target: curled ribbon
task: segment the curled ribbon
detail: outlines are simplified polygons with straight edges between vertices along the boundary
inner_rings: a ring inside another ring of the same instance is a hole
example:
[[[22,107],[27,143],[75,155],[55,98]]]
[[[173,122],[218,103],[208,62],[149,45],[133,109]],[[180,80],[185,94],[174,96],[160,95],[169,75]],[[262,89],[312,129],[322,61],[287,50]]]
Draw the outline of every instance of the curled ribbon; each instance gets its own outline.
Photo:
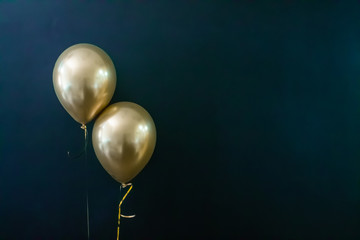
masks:
[[[123,188],[126,188],[127,186],[131,186],[130,187],[126,193],[123,197],[119,204],[118,218],[117,235],[117,240],[119,240],[120,221],[121,216],[122,217],[127,218],[133,218],[137,215],[122,215],[121,212],[121,206],[123,202],[129,193],[132,189],[133,187],[132,183],[127,183],[129,184],[122,184],[120,187],[120,191],[122,187]]]

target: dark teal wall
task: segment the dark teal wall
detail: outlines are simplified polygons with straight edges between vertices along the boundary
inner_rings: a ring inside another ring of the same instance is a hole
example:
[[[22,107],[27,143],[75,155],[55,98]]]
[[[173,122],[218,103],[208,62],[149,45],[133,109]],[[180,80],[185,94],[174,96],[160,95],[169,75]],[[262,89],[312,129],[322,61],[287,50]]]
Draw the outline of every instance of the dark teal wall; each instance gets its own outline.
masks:
[[[117,88],[112,102],[133,101],[147,109],[153,117],[158,131],[158,144],[149,165],[134,179],[134,189],[124,203],[124,214],[137,214],[136,219],[122,220],[121,239],[360,239],[360,103],[360,2],[330,1],[319,3],[285,1],[264,4],[259,1],[54,1],[1,1],[0,6],[0,239],[86,239],[85,184],[83,159],[68,159],[67,151],[75,153],[81,149],[83,142],[83,131],[61,106],[56,97],[52,84],[52,69],[59,54],[71,45],[82,42],[92,43],[104,49],[114,61],[118,75]],[[89,156],[90,230],[92,239],[115,239],[119,186],[100,166],[90,145]]]

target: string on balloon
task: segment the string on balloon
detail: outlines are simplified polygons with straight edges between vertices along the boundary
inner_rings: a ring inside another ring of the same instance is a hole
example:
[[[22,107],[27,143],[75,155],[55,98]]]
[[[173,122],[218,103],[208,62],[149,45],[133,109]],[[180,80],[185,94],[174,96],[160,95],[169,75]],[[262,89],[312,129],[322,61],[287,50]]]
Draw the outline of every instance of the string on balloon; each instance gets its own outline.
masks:
[[[131,186],[130,187],[126,193],[123,197],[119,204],[118,209],[118,217],[117,234],[117,240],[119,240],[120,223],[120,219],[121,217],[126,218],[133,218],[137,215],[125,215],[121,214],[121,206],[123,202],[129,193],[132,189],[133,187],[132,183],[130,183],[124,184],[124,183],[120,185],[120,197],[121,195],[121,190],[122,188],[126,188],[127,186]]]
[[[83,148],[76,154],[72,155],[69,150],[68,152],[67,150],[67,154],[70,159],[77,159],[81,157],[83,154],[84,156],[87,150],[88,141],[87,134],[87,129],[85,124],[82,124],[81,129],[85,130],[84,131],[85,139],[85,143]]]
[[[84,130],[84,139],[85,137],[84,145],[83,149],[77,154],[76,155],[70,156],[70,151],[67,152],[70,159],[76,159],[84,155],[85,161],[85,170],[86,188],[86,207],[87,225],[87,238],[88,240],[90,239],[89,222],[89,205],[88,182],[88,167],[87,154],[88,138],[87,134],[88,136],[87,128],[85,124],[82,124],[81,128]]]

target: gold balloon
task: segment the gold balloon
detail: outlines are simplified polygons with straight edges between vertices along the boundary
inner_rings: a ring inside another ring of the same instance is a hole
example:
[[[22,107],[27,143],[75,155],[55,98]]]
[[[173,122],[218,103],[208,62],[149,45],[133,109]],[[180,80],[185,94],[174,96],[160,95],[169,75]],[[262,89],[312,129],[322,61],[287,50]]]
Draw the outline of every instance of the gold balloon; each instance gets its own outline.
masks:
[[[104,110],[96,120],[93,128],[92,137],[93,146],[97,157],[103,167],[114,179],[123,184],[128,182],[136,176],[144,167],[150,159],[154,150],[156,142],[156,130],[154,122],[148,112],[143,108],[135,103],[127,102],[120,102],[111,105]]]
[[[116,73],[115,68],[111,59],[102,49],[90,44],[76,44],[65,50],[59,57],[56,62],[53,72],[53,83],[56,94],[60,102],[67,112],[79,123],[85,124],[92,120],[110,101],[114,93],[116,82]]]

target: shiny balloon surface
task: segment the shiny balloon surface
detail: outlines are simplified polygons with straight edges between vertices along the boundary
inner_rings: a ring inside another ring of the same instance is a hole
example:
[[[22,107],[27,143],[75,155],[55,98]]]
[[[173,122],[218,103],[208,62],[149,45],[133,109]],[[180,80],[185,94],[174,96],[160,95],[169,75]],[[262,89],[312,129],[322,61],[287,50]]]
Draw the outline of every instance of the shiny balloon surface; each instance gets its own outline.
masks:
[[[113,96],[116,85],[116,71],[112,61],[108,55],[101,49],[91,44],[76,44],[65,50],[59,57],[56,62],[53,72],[53,83],[56,94],[61,104],[74,119],[81,124],[85,124],[93,119],[103,108],[107,106]]]
[[[93,146],[97,157],[104,169],[116,180],[121,183],[127,183],[139,173],[149,161],[155,148],[156,140],[156,129],[153,120],[147,111],[137,104],[129,102],[120,102],[111,105],[104,110],[95,122],[92,135]]]

